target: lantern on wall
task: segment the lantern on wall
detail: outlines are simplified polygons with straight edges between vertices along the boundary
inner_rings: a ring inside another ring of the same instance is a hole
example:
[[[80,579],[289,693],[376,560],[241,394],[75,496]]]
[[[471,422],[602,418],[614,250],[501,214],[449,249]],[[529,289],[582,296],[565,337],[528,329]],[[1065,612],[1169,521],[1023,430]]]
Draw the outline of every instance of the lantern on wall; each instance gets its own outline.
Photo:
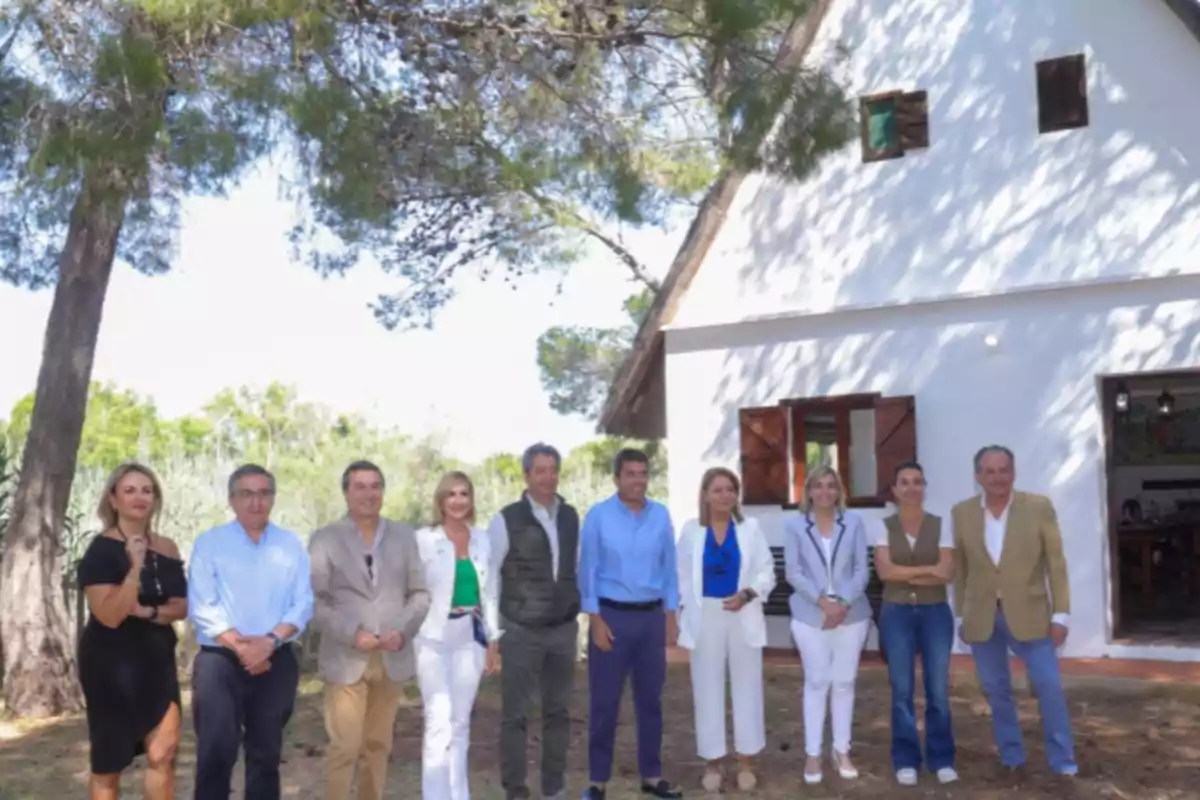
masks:
[[[1124,381],[1120,381],[1117,385],[1114,401],[1114,407],[1117,414],[1121,416],[1128,415],[1130,410],[1131,396],[1128,385]]]
[[[1160,416],[1171,416],[1175,408],[1175,397],[1165,389],[1156,400]]]

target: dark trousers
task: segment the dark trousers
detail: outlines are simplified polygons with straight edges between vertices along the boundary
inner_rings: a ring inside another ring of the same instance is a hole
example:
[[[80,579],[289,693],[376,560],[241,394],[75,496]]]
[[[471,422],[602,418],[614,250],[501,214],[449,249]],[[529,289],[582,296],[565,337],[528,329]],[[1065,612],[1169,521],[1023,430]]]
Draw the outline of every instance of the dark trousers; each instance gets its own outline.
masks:
[[[245,739],[245,800],[279,800],[281,791],[279,771],[284,728],[293,711],[299,679],[299,666],[291,645],[285,645],[272,656],[270,669],[258,676],[249,675],[231,651],[204,648],[197,654],[193,669],[193,713],[196,738],[196,759],[195,800],[230,800],[233,770],[238,758],[239,743]]]
[[[949,673],[954,634],[954,619],[947,603],[919,605],[884,603],[880,617],[881,648],[888,653],[887,665],[891,691],[891,757],[894,771],[906,768],[920,769],[922,762],[922,748],[915,717],[914,702],[915,680],[915,658],[920,655],[926,702],[925,715],[925,760],[930,771],[954,766],[956,751],[951,719],[949,691]]]
[[[614,634],[610,652],[599,651],[590,636],[588,669],[589,689],[589,774],[592,783],[607,783],[611,777],[618,715],[625,682],[632,675],[637,738],[637,756],[639,773],[644,778],[661,778],[662,694],[666,676],[666,619],[661,606],[645,609],[614,608],[602,602],[600,615]]]
[[[542,719],[541,790],[543,798],[553,796],[564,790],[570,732],[570,701],[573,688],[577,650],[578,622],[573,620],[556,626],[533,628],[506,621],[504,635],[500,640],[502,696],[502,718],[500,732],[501,780],[508,798],[530,798],[527,782],[527,720],[535,698],[539,698]]]

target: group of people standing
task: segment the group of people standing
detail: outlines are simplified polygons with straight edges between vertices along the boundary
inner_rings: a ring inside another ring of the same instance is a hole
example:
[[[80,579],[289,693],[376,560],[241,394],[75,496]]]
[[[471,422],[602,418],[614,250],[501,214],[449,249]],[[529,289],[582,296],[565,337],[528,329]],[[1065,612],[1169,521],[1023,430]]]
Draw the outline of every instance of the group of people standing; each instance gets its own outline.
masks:
[[[185,569],[177,546],[156,531],[164,493],[152,470],[131,462],[112,473],[99,504],[104,530],[88,548],[78,572],[91,612],[80,646],[80,673],[88,707],[93,800],[116,798],[120,774],[141,753],[147,756],[146,797],[171,798],[181,719],[172,622],[189,618],[200,646],[193,668],[193,719],[196,737],[195,800],[228,799],[241,742],[245,755],[245,798],[279,799],[283,730],[293,711],[301,671],[293,643],[311,621],[320,634],[319,661],[328,744],[325,795],[332,800],[382,798],[402,683],[416,677],[423,705],[422,796],[427,800],[469,800],[470,718],[482,675],[500,670],[502,717],[499,734],[501,782],[508,798],[529,798],[526,729],[535,699],[542,716],[541,798],[564,800],[580,612],[588,614],[588,783],[581,800],[605,800],[611,776],[618,714],[626,682],[633,684],[640,793],[661,799],[684,796],[665,776],[661,757],[667,648],[676,643],[690,652],[697,753],[706,763],[702,787],[717,793],[725,781],[725,686],[731,684],[738,789],[749,792],[759,783],[755,760],[766,747],[762,652],[767,637],[762,605],[776,586],[774,561],[762,528],[741,512],[739,476],[725,468],[708,469],[701,481],[697,516],[676,533],[666,507],[646,497],[650,464],[645,452],[623,449],[613,461],[615,494],[581,516],[557,491],[561,458],[554,448],[538,443],[522,456],[527,490],[482,527],[477,521],[472,480],[457,470],[442,477],[434,493],[430,526],[418,529],[382,517],[385,476],[372,462],[356,461],[342,475],[347,516],[313,534],[308,545],[270,520],[276,489],[274,476],[256,464],[237,468],[227,484],[234,520],[198,536]],[[899,784],[916,785],[923,760],[913,712],[914,658],[921,654],[927,698],[925,764],[943,784],[957,779],[949,702],[949,661],[957,615],[990,703],[1001,762],[1014,769],[1025,762],[1006,658],[1010,647],[1025,661],[1041,706],[1051,768],[1067,776],[1076,770],[1055,648],[1065,639],[1068,604],[1065,562],[1052,506],[1045,497],[1013,491],[1013,453],[990,446],[974,458],[982,496],[956,505],[948,521],[924,511],[924,472],[916,462],[898,468],[893,489],[898,505],[875,545],[875,563],[886,588],[878,626],[892,684],[892,762]],[[858,777],[850,753],[855,677],[870,622],[866,525],[846,504],[837,471],[821,467],[806,478],[804,510],[786,524],[785,555],[794,640],[804,662],[805,783],[822,781],[825,719],[832,715],[832,766],[844,780]],[[955,613],[946,605],[949,582],[955,582]]]

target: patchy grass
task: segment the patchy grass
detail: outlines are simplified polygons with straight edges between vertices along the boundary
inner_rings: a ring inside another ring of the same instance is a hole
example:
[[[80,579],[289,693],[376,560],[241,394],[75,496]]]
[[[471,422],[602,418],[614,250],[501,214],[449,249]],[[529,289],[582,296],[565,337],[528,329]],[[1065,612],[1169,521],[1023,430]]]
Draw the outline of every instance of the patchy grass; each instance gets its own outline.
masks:
[[[1168,800],[1196,796],[1196,776],[1200,774],[1200,690],[1193,686],[1091,682],[1068,689],[1075,724],[1081,775],[1073,781],[1056,779],[1045,767],[1035,700],[1022,691],[1021,716],[1030,758],[1024,774],[1012,775],[1000,769],[995,758],[987,706],[970,675],[956,675],[953,698],[961,783],[944,789],[926,775],[918,788],[902,789],[893,783],[888,758],[888,687],[882,670],[866,668],[860,676],[854,752],[862,777],[847,783],[830,774],[824,786],[806,788],[801,782],[800,670],[793,665],[767,665],[768,751],[761,760],[763,786],[749,797],[776,800],[796,798],[962,798],[972,800],[1009,800],[1013,797],[1058,800],[1069,797]],[[34,724],[0,721],[0,799],[79,798],[87,777],[87,739],[81,718]],[[325,736],[321,717],[319,681],[306,679],[287,736],[283,769],[286,798],[321,798]],[[698,783],[703,764],[695,757],[689,680],[686,665],[673,664],[668,681],[666,707],[668,736],[663,749],[668,778],[684,783],[690,798],[701,795]],[[497,680],[487,680],[477,705],[471,759],[475,800],[500,800],[497,758],[499,702]],[[396,740],[387,797],[408,800],[419,798],[421,719],[416,687],[407,693],[396,724]],[[618,739],[618,774],[610,788],[610,798],[637,798],[632,711],[628,694]],[[581,663],[573,719],[570,794],[577,797],[586,779],[586,674]],[[178,797],[190,797],[194,750],[188,714],[179,764]],[[126,797],[140,797],[140,771],[137,765],[123,781]],[[531,730],[530,764],[538,757],[537,721]]]

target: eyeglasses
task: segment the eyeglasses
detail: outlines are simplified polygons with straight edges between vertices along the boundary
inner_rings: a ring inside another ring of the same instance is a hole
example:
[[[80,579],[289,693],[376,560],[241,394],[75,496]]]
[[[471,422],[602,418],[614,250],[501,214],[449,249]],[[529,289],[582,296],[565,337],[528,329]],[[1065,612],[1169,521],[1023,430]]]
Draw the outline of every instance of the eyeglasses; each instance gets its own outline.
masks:
[[[365,559],[367,568],[368,576],[370,580],[374,581],[374,574],[373,569],[374,559],[372,554],[366,554]]]

